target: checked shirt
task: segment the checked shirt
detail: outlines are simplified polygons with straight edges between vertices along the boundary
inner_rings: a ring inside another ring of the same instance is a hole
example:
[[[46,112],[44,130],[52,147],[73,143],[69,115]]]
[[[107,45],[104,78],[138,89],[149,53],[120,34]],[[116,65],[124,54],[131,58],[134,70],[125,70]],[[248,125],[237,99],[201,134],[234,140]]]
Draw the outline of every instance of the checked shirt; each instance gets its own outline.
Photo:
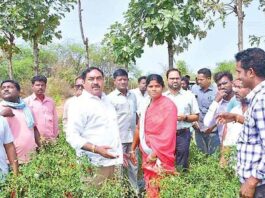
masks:
[[[257,185],[265,184],[265,80],[258,85],[248,94],[247,99],[249,103],[248,105],[248,109],[245,113],[245,118],[244,125],[239,137],[237,147],[238,154],[237,155],[237,171],[240,178],[240,182],[244,184],[245,180],[252,176],[262,181]]]

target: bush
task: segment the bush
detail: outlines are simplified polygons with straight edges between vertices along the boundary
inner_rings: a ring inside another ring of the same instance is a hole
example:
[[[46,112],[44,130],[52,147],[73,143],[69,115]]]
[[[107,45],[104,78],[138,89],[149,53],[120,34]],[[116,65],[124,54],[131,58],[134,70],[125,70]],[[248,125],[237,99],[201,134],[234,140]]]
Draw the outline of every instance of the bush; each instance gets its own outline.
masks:
[[[93,174],[94,168],[87,160],[87,158],[79,159],[80,163],[77,163],[77,159],[75,155],[75,151],[71,148],[65,140],[64,134],[61,134],[59,140],[53,144],[44,145],[39,154],[35,155],[30,163],[20,168],[20,174],[16,179],[11,173],[8,177],[6,183],[1,185],[0,197],[32,197],[36,198],[51,197],[56,198],[65,197],[70,198],[75,197],[94,198],[108,197],[112,198],[129,197],[135,197],[133,190],[131,189],[127,180],[122,180],[117,177],[113,180],[105,182],[100,189],[83,183],[80,178],[85,175]],[[161,182],[161,198],[179,197],[192,198],[229,198],[238,197],[239,185],[238,178],[235,177],[234,170],[230,168],[222,169],[218,165],[219,154],[207,156],[199,152],[194,144],[191,147],[191,152],[190,169],[188,173],[180,173],[180,176],[171,176],[164,178]]]

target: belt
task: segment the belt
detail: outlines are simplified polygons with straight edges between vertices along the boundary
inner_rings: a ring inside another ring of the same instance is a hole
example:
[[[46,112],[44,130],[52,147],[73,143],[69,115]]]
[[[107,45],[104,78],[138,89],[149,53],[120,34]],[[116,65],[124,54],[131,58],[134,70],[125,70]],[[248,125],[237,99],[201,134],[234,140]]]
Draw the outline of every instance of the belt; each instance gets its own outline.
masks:
[[[177,134],[183,133],[189,131],[189,128],[182,128],[184,129],[179,129],[177,130]]]

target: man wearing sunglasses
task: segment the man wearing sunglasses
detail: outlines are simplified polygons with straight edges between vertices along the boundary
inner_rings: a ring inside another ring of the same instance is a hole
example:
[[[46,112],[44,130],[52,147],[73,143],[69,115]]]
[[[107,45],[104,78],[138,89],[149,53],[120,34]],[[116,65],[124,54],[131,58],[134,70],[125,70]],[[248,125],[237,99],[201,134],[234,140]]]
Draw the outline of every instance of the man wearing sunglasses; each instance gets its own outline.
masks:
[[[81,76],[80,76],[75,79],[74,91],[73,96],[66,100],[65,105],[64,103],[63,119],[62,118],[63,123],[63,127],[64,131],[66,131],[68,118],[68,111],[70,106],[73,102],[74,101],[81,95],[84,87],[83,85],[84,81]]]

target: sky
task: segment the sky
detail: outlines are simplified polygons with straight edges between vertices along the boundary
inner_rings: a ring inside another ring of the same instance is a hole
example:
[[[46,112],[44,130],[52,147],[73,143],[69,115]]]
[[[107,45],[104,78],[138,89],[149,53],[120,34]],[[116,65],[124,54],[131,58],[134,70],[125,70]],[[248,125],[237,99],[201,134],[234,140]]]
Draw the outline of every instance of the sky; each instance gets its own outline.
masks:
[[[221,23],[217,23],[216,26],[207,33],[207,37],[201,40],[196,40],[190,45],[188,50],[174,57],[174,61],[183,60],[187,63],[190,70],[195,73],[199,68],[206,67],[213,69],[217,63],[227,60],[234,60],[234,56],[237,51],[237,19],[233,13],[226,20],[226,25],[224,29]],[[127,10],[128,6],[129,0],[82,0],[83,13],[83,23],[85,35],[88,37],[90,43],[100,43],[111,24],[112,24],[116,21],[123,22],[123,13]],[[152,73],[162,74],[168,63],[168,57],[166,44],[162,46],[145,47],[141,58],[137,59],[136,65],[143,71],[143,74]],[[254,0],[250,6],[244,9],[245,14],[244,23],[244,49],[250,47],[248,36],[253,34],[258,36],[265,35],[265,13],[259,10],[258,9],[258,0]],[[81,42],[81,37],[78,18],[78,11],[76,7],[72,12],[66,14],[66,17],[61,22],[59,29],[62,30],[62,38],[60,42]],[[264,43],[259,46],[263,49],[265,47]]]

